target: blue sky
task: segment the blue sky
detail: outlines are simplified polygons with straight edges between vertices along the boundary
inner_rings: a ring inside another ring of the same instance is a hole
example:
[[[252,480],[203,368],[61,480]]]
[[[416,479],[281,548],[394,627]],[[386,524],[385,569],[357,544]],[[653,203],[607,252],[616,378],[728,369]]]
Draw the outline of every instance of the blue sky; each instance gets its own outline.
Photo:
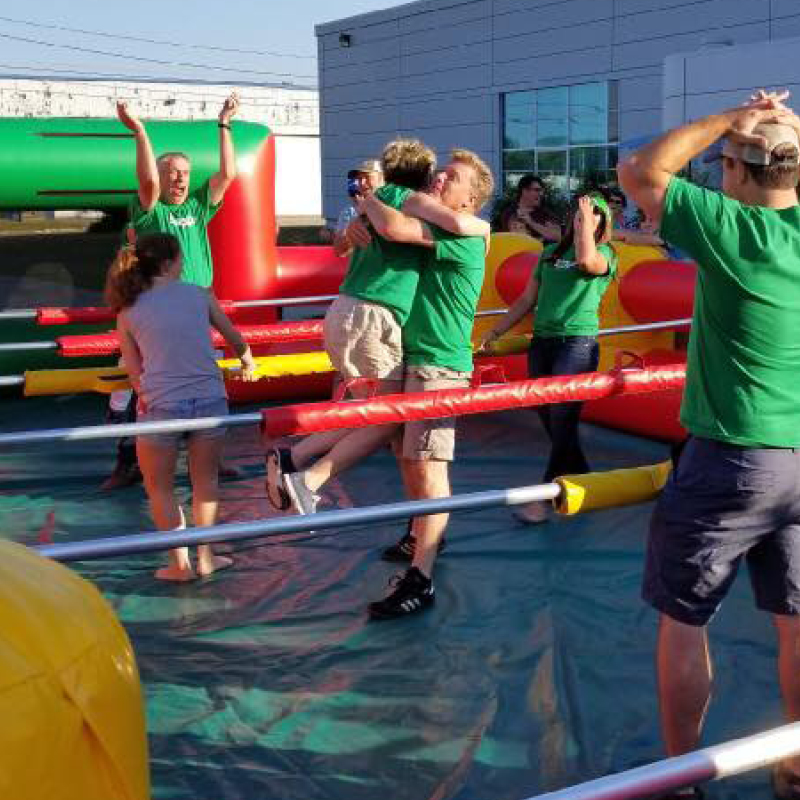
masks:
[[[316,24],[401,4],[390,0],[231,0],[80,0],[45,0],[36,4],[6,3],[0,7],[0,75],[64,74],[71,70],[75,76],[119,76],[193,79],[235,83],[245,81],[277,83],[285,81],[303,84],[316,83]],[[170,42],[164,45],[116,37],[112,35]],[[178,44],[226,48],[218,51]],[[79,33],[77,29],[109,35],[101,36]],[[230,52],[234,50],[255,50],[259,53]]]

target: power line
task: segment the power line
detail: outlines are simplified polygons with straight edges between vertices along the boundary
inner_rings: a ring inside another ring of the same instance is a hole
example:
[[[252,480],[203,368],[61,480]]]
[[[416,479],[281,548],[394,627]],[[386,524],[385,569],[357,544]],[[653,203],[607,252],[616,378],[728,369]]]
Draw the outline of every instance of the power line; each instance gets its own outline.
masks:
[[[94,86],[103,86],[112,88],[118,94],[127,87],[120,87],[118,81],[123,80],[135,83],[154,84],[145,86],[148,93],[156,93],[176,97],[194,97],[208,101],[212,99],[207,92],[193,92],[182,89],[176,90],[157,87],[158,83],[174,83],[178,85],[186,83],[185,79],[174,79],[151,76],[139,76],[120,74],[99,74],[94,71],[74,70],[70,68],[62,69],[47,67],[51,72],[62,72],[71,75],[90,75],[97,79],[76,78],[74,82],[82,82]],[[0,69],[12,69],[37,72],[36,76],[17,76],[13,78],[5,76],[9,80],[52,80],[58,82],[64,82],[69,80],[61,75],[49,75],[38,73],[43,67],[36,67],[4,64],[0,63]],[[285,92],[302,91],[316,91],[315,87],[286,86],[280,85],[240,84],[254,88],[274,89]],[[291,104],[309,108],[318,107],[318,101],[304,97],[288,100]],[[231,88],[229,83],[224,84],[210,84],[208,88],[218,87],[220,97]],[[243,101],[262,104],[267,98],[252,98],[245,94],[239,94]],[[25,91],[46,91],[40,87],[32,87]],[[59,94],[78,94],[74,92],[52,92]],[[95,97],[99,95],[79,94],[80,96]],[[5,78],[0,74],[0,82]],[[103,79],[116,82],[107,83]]]
[[[315,78],[317,75],[286,73],[250,69],[238,67],[227,67],[187,62],[156,59],[140,56],[116,53],[73,45],[69,45],[17,36],[5,33],[0,33],[0,38],[41,46],[51,47],[92,54],[169,66],[179,66],[209,70],[214,70],[230,72],[239,72],[262,75],[268,75],[276,77],[303,78]]]
[[[0,16],[0,20],[28,26],[101,37],[177,47],[243,54],[249,54],[299,59],[315,59],[316,55],[308,55],[276,52],[251,49],[235,48],[189,43],[183,43],[110,33],[35,22]]]

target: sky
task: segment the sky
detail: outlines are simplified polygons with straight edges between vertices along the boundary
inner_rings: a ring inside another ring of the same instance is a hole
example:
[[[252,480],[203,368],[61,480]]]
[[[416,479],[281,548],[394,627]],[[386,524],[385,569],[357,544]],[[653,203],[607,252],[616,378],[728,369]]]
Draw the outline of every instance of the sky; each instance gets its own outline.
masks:
[[[315,25],[402,4],[393,0],[132,0],[42,0],[29,6],[22,2],[0,4],[0,76],[113,77],[198,80],[237,84],[243,82],[316,85],[317,75]]]

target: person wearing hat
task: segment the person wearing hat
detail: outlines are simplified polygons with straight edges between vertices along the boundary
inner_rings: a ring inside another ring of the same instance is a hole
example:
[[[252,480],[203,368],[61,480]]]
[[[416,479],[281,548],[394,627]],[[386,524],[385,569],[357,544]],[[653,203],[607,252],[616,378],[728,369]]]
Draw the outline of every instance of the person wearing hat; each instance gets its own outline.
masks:
[[[579,198],[564,235],[557,244],[546,246],[522,293],[486,336],[480,348],[487,349],[526,314],[534,309],[534,333],[529,354],[529,373],[531,378],[592,372],[597,368],[599,356],[597,337],[599,324],[598,313],[599,305],[617,269],[617,255],[609,243],[613,230],[613,216],[605,199],[598,192]],[[589,472],[589,466],[580,444],[579,421],[582,404],[577,402],[541,406],[537,410],[551,442],[551,449],[543,480],[547,482],[560,475]],[[546,504],[535,502],[520,508],[515,515],[525,523],[538,523],[547,520]]]
[[[352,244],[346,235],[347,227],[359,214],[354,202],[356,197],[362,197],[374,191],[384,185],[384,177],[380,161],[376,159],[368,159],[361,162],[347,173],[347,190],[352,202],[339,213],[333,239],[334,250],[337,255],[343,257],[348,255],[352,249]]]
[[[742,560],[748,565],[757,606],[772,615],[778,638],[779,681],[789,722],[800,721],[800,338],[800,208],[796,192],[800,170],[800,120],[782,104],[789,94],[770,95],[760,92],[745,106],[702,118],[670,131],[636,153],[617,168],[622,188],[660,227],[663,236],[696,260],[698,275],[680,419],[690,435],[677,466],[658,500],[651,520],[643,584],[643,598],[660,613],[656,660],[662,729],[669,757],[697,749],[711,693],[712,675],[706,628],[733,582]],[[722,193],[701,188],[676,174],[721,137]],[[774,771],[774,789],[779,798],[800,798],[800,757],[784,760]],[[701,797],[700,789],[691,787],[670,797]]]

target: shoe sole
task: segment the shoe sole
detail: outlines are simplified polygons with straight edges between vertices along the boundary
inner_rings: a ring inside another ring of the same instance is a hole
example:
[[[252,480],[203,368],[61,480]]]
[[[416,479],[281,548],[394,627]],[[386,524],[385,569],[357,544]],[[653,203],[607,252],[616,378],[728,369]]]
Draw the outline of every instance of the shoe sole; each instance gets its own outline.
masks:
[[[435,598],[431,598],[428,602],[424,603],[418,608],[413,611],[409,612],[404,611],[400,613],[387,613],[374,608],[375,603],[368,606],[368,615],[370,620],[375,621],[384,621],[406,617],[414,616],[434,606],[435,604]]]
[[[281,486],[284,476],[280,463],[280,456],[277,450],[273,449],[266,455],[266,469],[267,475],[265,483],[267,499],[275,510],[282,511],[288,510],[292,504],[290,499],[285,489]],[[270,477],[271,473],[274,478],[273,485],[276,491],[274,496],[270,491]],[[274,499],[277,495],[278,502]]]

